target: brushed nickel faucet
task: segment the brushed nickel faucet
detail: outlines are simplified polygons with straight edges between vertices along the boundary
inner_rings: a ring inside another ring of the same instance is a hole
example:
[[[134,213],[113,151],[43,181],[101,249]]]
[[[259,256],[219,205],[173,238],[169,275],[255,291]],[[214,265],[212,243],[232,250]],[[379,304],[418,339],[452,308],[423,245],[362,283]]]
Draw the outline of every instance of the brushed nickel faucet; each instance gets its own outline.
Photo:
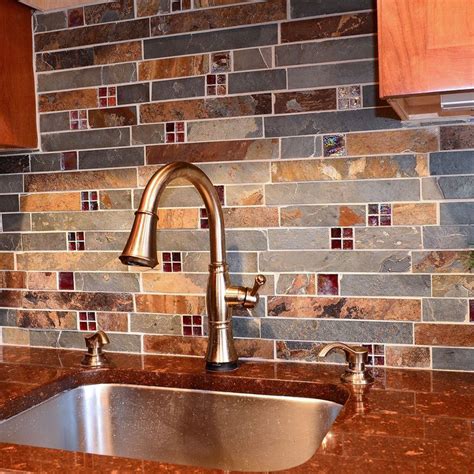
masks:
[[[257,304],[259,298],[258,290],[267,281],[263,275],[257,275],[253,288],[231,285],[226,262],[225,230],[222,210],[216,190],[206,174],[196,166],[183,162],[175,162],[165,166],[155,173],[148,182],[139,205],[128,241],[120,257],[121,262],[126,265],[135,265],[153,268],[158,264],[156,238],[158,218],[157,209],[161,194],[170,182],[178,178],[183,178],[193,184],[203,199],[208,215],[210,238],[210,260],[206,302],[209,327],[208,347],[206,357],[206,369],[212,371],[227,371],[237,368],[238,357],[234,344],[231,320],[233,306],[240,305],[250,309]]]
[[[81,361],[81,365],[89,367],[102,367],[111,365],[105,354],[103,352],[103,346],[104,346],[110,343],[110,341],[107,335],[104,331],[100,330],[95,333],[89,336],[85,336],[85,340],[87,351],[84,355]]]

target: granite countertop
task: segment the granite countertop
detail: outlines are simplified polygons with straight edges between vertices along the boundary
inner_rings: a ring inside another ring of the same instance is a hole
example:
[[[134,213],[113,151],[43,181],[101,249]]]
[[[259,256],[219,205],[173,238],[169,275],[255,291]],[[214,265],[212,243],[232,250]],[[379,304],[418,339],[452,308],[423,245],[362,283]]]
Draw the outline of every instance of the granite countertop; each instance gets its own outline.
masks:
[[[79,367],[82,352],[7,346],[0,346],[0,419],[5,419],[63,390],[90,383],[112,382],[220,390],[240,392],[315,396],[345,404],[322,445],[307,463],[284,472],[303,474],[310,472],[333,473],[349,472],[353,473],[384,472],[408,473],[443,472],[472,474],[474,470],[474,373],[441,372],[433,371],[377,369],[375,383],[366,389],[354,390],[340,383],[339,376],[344,367],[295,363],[244,362],[235,372],[222,374],[207,374],[202,359],[195,358],[110,354],[116,367],[112,369],[86,369]],[[5,472],[76,472],[135,472],[216,473],[224,471],[107,456],[95,455],[0,443],[0,471]]]

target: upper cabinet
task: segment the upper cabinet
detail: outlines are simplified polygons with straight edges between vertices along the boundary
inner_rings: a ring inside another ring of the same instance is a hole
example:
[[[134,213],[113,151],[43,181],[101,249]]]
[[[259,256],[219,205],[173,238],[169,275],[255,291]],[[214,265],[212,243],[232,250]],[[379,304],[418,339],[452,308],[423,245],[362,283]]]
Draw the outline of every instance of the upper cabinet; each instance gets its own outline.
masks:
[[[39,10],[44,11],[59,9],[63,9],[88,5],[96,3],[108,3],[113,0],[19,0],[20,2],[25,4],[31,7]]]
[[[19,3],[15,0],[0,0],[0,149],[37,149],[36,95],[33,69],[32,28],[31,9]]]
[[[388,100],[403,120],[442,119],[452,116],[458,118],[472,116],[474,108],[474,0],[378,0],[378,29],[380,96]]]

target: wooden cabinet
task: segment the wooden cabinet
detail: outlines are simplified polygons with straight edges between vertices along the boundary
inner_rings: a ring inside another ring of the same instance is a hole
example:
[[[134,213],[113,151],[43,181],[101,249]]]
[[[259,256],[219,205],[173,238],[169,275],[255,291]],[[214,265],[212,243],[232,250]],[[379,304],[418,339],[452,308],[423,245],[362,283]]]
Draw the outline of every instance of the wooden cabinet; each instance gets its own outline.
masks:
[[[34,8],[39,10],[44,11],[59,9],[63,9],[98,3],[108,3],[114,0],[18,0],[21,2]]]
[[[15,0],[0,0],[0,149],[37,149],[37,131],[35,85],[33,67],[32,32],[31,9],[19,3]]]
[[[452,93],[474,91],[474,0],[378,0],[378,35],[379,57],[380,97],[388,99],[403,119],[436,118],[450,116],[471,115],[473,106],[460,107],[449,109],[442,109],[442,95],[446,94],[446,103]]]

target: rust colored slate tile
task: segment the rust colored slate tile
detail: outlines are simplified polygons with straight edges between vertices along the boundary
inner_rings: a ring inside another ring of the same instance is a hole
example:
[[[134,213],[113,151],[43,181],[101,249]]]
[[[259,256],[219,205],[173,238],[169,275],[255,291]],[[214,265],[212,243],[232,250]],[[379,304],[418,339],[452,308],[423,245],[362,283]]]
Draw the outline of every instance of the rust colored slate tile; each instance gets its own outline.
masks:
[[[147,164],[162,164],[179,161],[185,161],[194,163],[201,162],[229,161],[250,160],[264,160],[277,158],[279,149],[279,144],[277,139],[264,139],[260,140],[243,140],[176,144],[148,146],[146,150]]]
[[[0,270],[14,270],[15,266],[14,258],[14,254],[12,253],[8,253],[0,252]]]
[[[311,91],[275,93],[274,96],[274,110],[276,114],[293,113],[323,110],[333,110],[337,109],[337,100],[336,89],[320,89]]]
[[[194,294],[198,293],[205,294],[206,292],[208,278],[206,274],[182,273],[161,273],[143,272],[142,277],[143,291],[148,292],[173,293],[183,294],[184,293],[190,293]]]
[[[148,312],[169,314],[202,314],[205,310],[205,300],[204,296],[195,296],[187,295],[183,296],[179,295],[167,295],[145,294],[139,294],[135,296],[137,312],[141,312],[148,313]]]
[[[21,195],[20,198],[20,210],[23,212],[34,212],[57,211],[77,211],[81,210],[81,204],[80,193],[73,192],[69,193],[45,193]]]
[[[119,311],[126,312],[133,311],[133,302],[131,294],[123,293],[102,293],[80,292],[69,292],[27,291],[23,293],[22,306],[26,309],[42,309],[65,310],[70,310]]]
[[[207,338],[201,337],[168,336],[151,335],[144,335],[144,351],[150,353],[181,355],[196,356],[204,356],[207,348]]]
[[[198,55],[182,57],[170,58],[146,61],[139,63],[139,80],[152,80],[174,78],[201,75],[209,73],[209,55],[205,55]]]
[[[468,347],[474,347],[474,324],[415,324],[415,344],[422,345],[445,346]]]
[[[278,278],[277,283],[277,294],[291,295],[316,294],[316,282],[315,275],[310,273],[302,274],[287,274],[281,273]]]
[[[223,211],[225,224],[226,228],[238,228],[261,227],[279,227],[278,212],[278,208],[254,207],[245,208],[243,207],[237,207],[235,208],[224,208]]]
[[[142,43],[139,41],[133,41],[133,42],[109,44],[108,45],[98,46],[93,48],[93,54],[94,60],[93,64],[98,65],[118,63],[123,62],[136,61],[141,59],[142,55]]]
[[[140,115],[141,123],[151,123],[182,120],[187,120],[211,118],[230,117],[271,114],[272,109],[271,98],[271,94],[256,94],[252,95],[203,99],[198,99],[179,101],[172,101],[148,104],[142,104],[140,107]]]
[[[105,331],[118,332],[128,332],[128,315],[125,313],[120,313],[113,312],[109,313],[97,313],[96,317],[99,328]]]
[[[396,346],[386,346],[385,353],[385,361],[387,366],[396,367],[425,368],[430,368],[431,359],[430,356],[430,349],[426,347]]]
[[[39,112],[47,112],[64,110],[79,109],[92,108],[97,107],[97,89],[81,89],[71,91],[42,94],[39,95]]]
[[[115,170],[104,170],[73,172],[38,174],[25,175],[25,192],[38,192],[70,190],[104,189],[125,188],[134,188],[137,184],[137,178],[135,169],[119,169]]]
[[[138,19],[128,21],[76,28],[72,30],[66,30],[43,33],[35,35],[35,49],[37,52],[71,48],[87,45],[114,42],[149,37],[149,19]]]
[[[28,272],[27,281],[27,285],[28,289],[33,290],[52,290],[57,289],[57,274],[54,272]]]
[[[404,299],[360,298],[335,298],[288,296],[277,296],[268,299],[268,316],[288,317],[353,319],[376,320],[419,321],[421,317],[421,306],[419,300],[409,299]]]
[[[286,19],[286,0],[264,0],[266,1],[255,3],[238,5],[225,8],[192,11],[175,15],[159,15],[151,18],[151,32],[152,36],[158,36],[189,32],[208,30],[261,23]]]
[[[199,217],[198,209],[191,208],[177,209],[174,208],[170,209],[158,209],[158,228],[167,229],[183,229],[190,228],[194,229],[198,227]]]
[[[270,359],[274,359],[274,346],[273,341],[269,340],[257,339],[235,339],[236,350],[239,356],[243,358]]]
[[[158,15],[157,14],[169,13],[170,9],[170,0],[137,0],[136,4],[137,8],[136,16],[138,17]]]
[[[105,3],[94,5],[89,5],[84,7],[84,15],[86,24],[93,24],[130,19],[134,17],[134,4],[133,0],[118,0],[111,3]]]
[[[470,256],[470,252],[466,251],[414,251],[412,257],[412,269],[413,273],[471,273],[473,270],[469,262]]]
[[[328,206],[296,206],[284,207],[280,209],[281,217],[281,226],[299,227],[330,226],[342,226],[365,225],[366,221],[365,208],[359,205],[352,206],[336,205]]]
[[[437,205],[434,203],[404,203],[402,204],[394,204],[392,213],[393,223],[395,225],[424,225],[437,224]]]
[[[281,39],[282,43],[313,40],[325,38],[348,36],[375,33],[375,21],[374,14],[370,12],[369,13],[349,14],[320,18],[282,23],[281,28]]]
[[[226,201],[227,205],[234,206],[241,206],[262,205],[264,202],[264,192],[263,185],[257,185],[226,186],[225,190],[226,194]]]
[[[2,271],[0,274],[0,288],[4,288],[17,289],[26,288],[26,272],[18,271]]]
[[[302,160],[280,161],[272,164],[272,182],[344,180],[349,179],[351,180],[428,176],[428,165],[426,155],[399,155],[397,156],[385,156],[350,158],[336,158],[309,160]]]
[[[136,125],[137,123],[136,109],[133,105],[129,107],[122,107],[98,109],[88,111],[89,127],[93,128],[118,127],[123,126]]]
[[[17,313],[17,325],[22,328],[37,329],[77,329],[77,312],[55,311],[35,311],[19,310]]]
[[[422,129],[397,130],[376,132],[350,133],[346,135],[346,144],[348,155],[363,155],[412,152],[413,153],[425,153],[439,150],[438,138],[438,131],[436,127]]]
[[[28,346],[30,343],[30,335],[29,331],[17,328],[9,327],[4,327],[2,330],[2,339],[4,344],[10,344],[18,346]]]
[[[474,275],[432,275],[432,297],[474,297]]]
[[[463,149],[474,148],[474,125],[459,125],[457,126],[448,126],[440,128],[440,134],[441,150],[448,150]]]
[[[22,291],[16,290],[8,290],[0,289],[0,297],[1,307],[8,308],[18,308],[22,306]]]

